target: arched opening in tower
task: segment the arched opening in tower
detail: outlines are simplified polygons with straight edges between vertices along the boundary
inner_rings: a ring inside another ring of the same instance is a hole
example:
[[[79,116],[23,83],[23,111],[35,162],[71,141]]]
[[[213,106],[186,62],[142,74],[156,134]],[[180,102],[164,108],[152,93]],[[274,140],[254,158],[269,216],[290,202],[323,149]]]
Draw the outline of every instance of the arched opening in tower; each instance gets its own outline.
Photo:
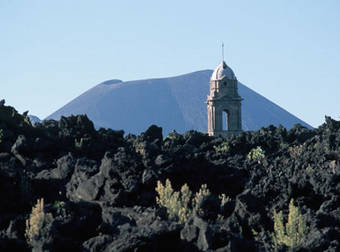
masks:
[[[228,124],[229,116],[228,111],[223,111],[222,114],[222,130],[224,131],[228,131],[229,129],[229,122]]]

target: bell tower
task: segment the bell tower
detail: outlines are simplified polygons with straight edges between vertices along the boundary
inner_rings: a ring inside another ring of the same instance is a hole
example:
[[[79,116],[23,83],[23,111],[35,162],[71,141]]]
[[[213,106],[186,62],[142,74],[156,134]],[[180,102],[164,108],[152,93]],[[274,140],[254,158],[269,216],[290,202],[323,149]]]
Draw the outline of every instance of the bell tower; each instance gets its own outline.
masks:
[[[241,101],[243,100],[238,93],[238,82],[234,73],[231,68],[227,66],[223,59],[222,61],[213,72],[210,81],[210,93],[207,98],[208,124],[208,134],[211,136],[226,136],[239,133],[242,131],[241,111]],[[226,127],[223,127],[224,123]]]

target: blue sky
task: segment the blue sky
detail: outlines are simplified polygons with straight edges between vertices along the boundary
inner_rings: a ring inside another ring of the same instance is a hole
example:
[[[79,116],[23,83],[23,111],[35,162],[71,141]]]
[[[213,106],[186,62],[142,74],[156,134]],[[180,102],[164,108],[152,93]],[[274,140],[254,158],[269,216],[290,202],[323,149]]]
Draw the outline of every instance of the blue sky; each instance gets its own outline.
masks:
[[[233,1],[225,0],[165,1],[65,0],[52,1],[40,0],[0,0],[0,98],[6,98],[6,104],[14,106],[21,112],[28,110],[39,117],[44,118],[83,92],[103,81],[113,79],[131,80],[172,76],[205,69],[214,69],[221,60],[221,44],[224,40],[226,62],[234,71],[238,80],[313,126],[317,126],[323,123],[325,114],[340,120],[340,1],[334,0],[319,1],[315,0],[247,0]]]

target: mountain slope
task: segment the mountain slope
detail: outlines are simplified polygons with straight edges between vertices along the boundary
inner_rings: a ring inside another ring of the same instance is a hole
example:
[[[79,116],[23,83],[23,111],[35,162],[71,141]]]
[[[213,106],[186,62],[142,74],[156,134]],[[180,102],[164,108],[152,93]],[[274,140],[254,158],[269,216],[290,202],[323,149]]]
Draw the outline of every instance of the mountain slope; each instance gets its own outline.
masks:
[[[46,118],[47,119],[58,119],[62,116],[67,116],[73,114],[87,114],[90,119],[95,123],[96,127],[102,127],[116,129],[123,129],[127,133],[132,133],[137,134],[143,131],[153,123],[162,127],[165,135],[174,129],[179,132],[184,132],[192,129],[204,132],[207,132],[207,116],[205,100],[209,90],[209,81],[212,71],[210,70],[204,70],[179,76],[167,78],[140,80],[124,82],[118,80],[106,81],[94,87],[73,100]],[[280,124],[287,128],[291,128],[294,124],[299,123],[306,127],[310,126],[285,110],[239,82],[239,93],[244,100],[242,103],[242,125],[244,130],[255,130],[268,125],[272,124],[276,126]]]

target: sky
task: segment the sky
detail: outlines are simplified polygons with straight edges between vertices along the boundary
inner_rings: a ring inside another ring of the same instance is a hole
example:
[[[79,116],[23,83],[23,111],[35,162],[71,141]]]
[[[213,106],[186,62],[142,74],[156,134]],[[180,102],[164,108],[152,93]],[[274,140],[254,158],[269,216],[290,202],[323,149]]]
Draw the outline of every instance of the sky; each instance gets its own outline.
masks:
[[[7,105],[13,106],[21,113],[28,110],[33,114],[43,119],[85,91],[106,80],[113,79],[120,79],[124,81],[174,76],[206,69],[214,69],[221,61],[221,43],[225,44],[225,61],[234,71],[239,81],[277,104],[316,128],[323,123],[325,114],[340,121],[340,1],[336,0],[256,0],[232,0],[173,0],[169,1],[109,0],[60,0],[56,1],[36,0],[0,0],[0,99],[5,99]]]

